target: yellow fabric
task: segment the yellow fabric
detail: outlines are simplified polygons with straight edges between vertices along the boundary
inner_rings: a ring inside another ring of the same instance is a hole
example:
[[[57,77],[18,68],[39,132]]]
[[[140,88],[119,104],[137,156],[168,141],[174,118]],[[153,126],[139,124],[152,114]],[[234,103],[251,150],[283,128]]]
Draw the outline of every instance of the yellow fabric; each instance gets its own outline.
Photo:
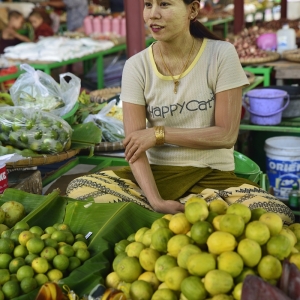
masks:
[[[193,196],[203,197],[209,204],[212,200],[217,199],[224,201],[229,205],[236,202],[241,203],[252,209],[260,207],[268,211],[276,212],[286,224],[294,223],[294,216],[291,210],[285,204],[247,180],[241,178],[237,178],[232,172],[222,172],[215,170],[208,169],[192,170],[188,171],[187,168],[180,167],[181,173],[177,175],[175,171],[178,167],[170,167],[163,170],[162,166],[158,166],[152,166],[154,177],[155,175],[160,192],[164,199],[176,199],[183,203]],[[84,200],[91,197],[98,203],[133,202],[147,209],[153,210],[142,191],[131,177],[132,174],[127,167],[115,172],[111,171],[107,171],[86,175],[75,179],[71,181],[67,189],[67,196],[75,199]],[[178,197],[164,197],[167,195],[181,195]],[[122,178],[117,175],[123,175],[128,174]],[[203,187],[207,183],[209,187]],[[198,182],[194,182],[201,177]],[[156,167],[160,170],[156,170]]]

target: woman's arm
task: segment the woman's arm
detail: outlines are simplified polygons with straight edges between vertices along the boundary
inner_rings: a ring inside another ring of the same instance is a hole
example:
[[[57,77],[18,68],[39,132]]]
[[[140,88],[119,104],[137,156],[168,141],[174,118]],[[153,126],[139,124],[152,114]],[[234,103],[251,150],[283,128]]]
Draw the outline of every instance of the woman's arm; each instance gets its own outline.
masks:
[[[210,149],[231,148],[235,143],[238,135],[241,112],[242,88],[234,88],[216,94],[215,113],[215,126],[204,128],[183,128],[165,127],[165,143],[191,148],[202,149]],[[127,146],[125,154],[128,161],[133,162],[148,149],[153,146],[150,142],[154,135],[154,131],[152,128],[143,130],[139,129],[135,129],[138,131],[131,131],[127,137],[130,141]]]
[[[173,214],[184,210],[184,206],[176,201],[162,199],[157,188],[145,151],[143,151],[139,157],[132,162],[130,160],[130,166],[136,180],[143,191],[150,204],[155,211],[163,213],[171,213]],[[124,141],[124,144],[126,148],[126,152],[134,150],[132,148],[128,150],[127,145],[132,142],[128,137],[131,133],[139,131],[145,131],[149,134],[144,136],[144,138],[142,138],[141,147],[146,143],[148,148],[155,146],[156,141],[153,129],[146,129],[146,111],[145,106],[123,102],[124,128],[126,137]],[[134,157],[134,152],[132,154]]]

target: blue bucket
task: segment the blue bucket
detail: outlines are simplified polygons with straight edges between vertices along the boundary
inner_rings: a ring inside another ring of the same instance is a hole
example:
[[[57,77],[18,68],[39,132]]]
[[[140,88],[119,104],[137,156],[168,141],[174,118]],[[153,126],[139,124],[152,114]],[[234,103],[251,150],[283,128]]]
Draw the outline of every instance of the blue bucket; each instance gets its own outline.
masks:
[[[282,113],[284,109],[288,106],[290,100],[287,92],[282,90],[276,89],[255,89],[248,92],[245,97],[249,98],[249,104],[244,101],[245,107],[250,113],[250,119],[251,123],[261,125],[275,125],[280,123],[282,118]]]

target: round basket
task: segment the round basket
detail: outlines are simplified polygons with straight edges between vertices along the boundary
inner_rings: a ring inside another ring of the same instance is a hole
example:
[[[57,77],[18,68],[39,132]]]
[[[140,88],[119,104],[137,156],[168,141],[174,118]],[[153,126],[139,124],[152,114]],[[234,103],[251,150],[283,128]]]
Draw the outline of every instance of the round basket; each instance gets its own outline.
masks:
[[[72,150],[65,151],[58,154],[52,155],[43,155],[36,157],[31,157],[20,160],[15,162],[5,164],[7,168],[14,168],[31,167],[49,164],[60,162],[70,158],[74,156],[79,153],[80,149],[70,149]]]
[[[300,49],[296,49],[292,50],[287,50],[282,53],[282,58],[286,60],[296,62],[300,62]]]
[[[112,87],[114,88],[109,88],[98,90],[92,91],[90,94],[90,98],[92,102],[101,103],[105,102],[111,98],[120,94],[122,88],[118,87]],[[118,142],[102,142],[95,145],[94,151],[97,155],[97,152],[110,152],[124,150],[124,147],[122,141]]]
[[[244,70],[245,73],[247,77],[250,84],[252,84],[255,80],[256,77],[254,76],[256,75],[248,71]]]
[[[241,58],[240,59],[241,64],[243,65],[258,64],[265,63],[278,60],[280,58],[280,54],[279,53],[266,51],[267,56],[266,57],[252,58],[245,59]]]

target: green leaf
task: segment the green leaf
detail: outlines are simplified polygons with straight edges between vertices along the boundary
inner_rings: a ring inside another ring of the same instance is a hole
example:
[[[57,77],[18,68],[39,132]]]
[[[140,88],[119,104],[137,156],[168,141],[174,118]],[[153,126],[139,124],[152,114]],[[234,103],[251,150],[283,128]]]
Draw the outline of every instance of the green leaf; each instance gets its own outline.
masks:
[[[87,122],[89,123],[80,124],[72,126],[73,130],[74,130],[72,136],[72,143],[86,143],[93,144],[93,145],[101,142],[102,137],[102,133],[98,126],[96,125],[92,122]]]

